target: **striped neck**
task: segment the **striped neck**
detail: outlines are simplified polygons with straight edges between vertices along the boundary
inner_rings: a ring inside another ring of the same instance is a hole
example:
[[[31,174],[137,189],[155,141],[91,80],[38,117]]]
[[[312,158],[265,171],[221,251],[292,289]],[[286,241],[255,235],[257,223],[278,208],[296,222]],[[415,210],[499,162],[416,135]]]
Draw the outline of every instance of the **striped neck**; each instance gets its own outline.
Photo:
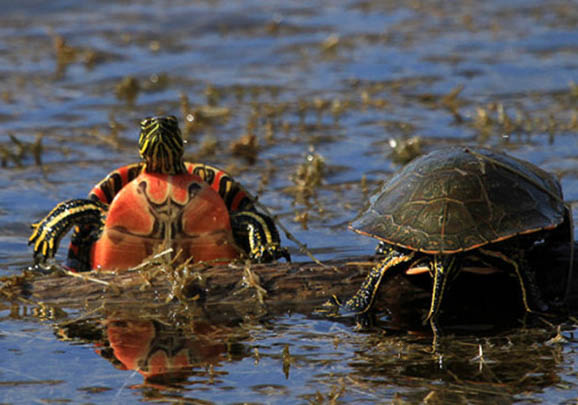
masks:
[[[181,160],[180,164],[174,164],[173,162],[167,161],[160,159],[155,159],[147,162],[145,159],[144,171],[148,173],[157,173],[161,174],[174,175],[186,173],[186,169],[184,164]]]
[[[145,171],[149,173],[156,173],[173,175],[185,173],[186,169],[183,160],[184,148],[181,134],[176,117],[172,116],[161,116],[157,117],[148,117],[141,121],[141,130],[139,140],[139,153],[145,164]]]

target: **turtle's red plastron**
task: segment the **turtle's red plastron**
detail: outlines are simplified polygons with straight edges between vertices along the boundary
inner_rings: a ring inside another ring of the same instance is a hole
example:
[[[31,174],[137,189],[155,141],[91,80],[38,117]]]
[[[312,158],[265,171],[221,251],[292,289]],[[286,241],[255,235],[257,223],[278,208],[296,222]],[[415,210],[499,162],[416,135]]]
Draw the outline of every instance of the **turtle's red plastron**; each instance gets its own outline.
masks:
[[[191,258],[195,261],[228,261],[238,257],[240,252],[234,242],[228,210],[220,196],[197,176],[188,174],[176,176],[152,173],[143,173],[124,187],[116,196],[108,212],[104,229],[100,238],[94,244],[92,255],[93,268],[111,270],[126,269],[140,264],[144,259],[152,254],[157,246],[161,246],[182,252],[184,258]]]

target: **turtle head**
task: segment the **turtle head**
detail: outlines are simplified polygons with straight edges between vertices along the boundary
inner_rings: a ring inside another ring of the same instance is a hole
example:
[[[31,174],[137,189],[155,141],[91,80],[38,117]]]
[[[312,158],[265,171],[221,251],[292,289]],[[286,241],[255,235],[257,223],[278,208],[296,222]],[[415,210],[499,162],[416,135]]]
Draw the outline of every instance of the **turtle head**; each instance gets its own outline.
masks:
[[[185,168],[183,160],[184,149],[182,137],[176,116],[165,116],[147,117],[140,122],[139,150],[140,157],[145,161],[145,170],[148,172],[168,174],[177,174],[185,172]]]

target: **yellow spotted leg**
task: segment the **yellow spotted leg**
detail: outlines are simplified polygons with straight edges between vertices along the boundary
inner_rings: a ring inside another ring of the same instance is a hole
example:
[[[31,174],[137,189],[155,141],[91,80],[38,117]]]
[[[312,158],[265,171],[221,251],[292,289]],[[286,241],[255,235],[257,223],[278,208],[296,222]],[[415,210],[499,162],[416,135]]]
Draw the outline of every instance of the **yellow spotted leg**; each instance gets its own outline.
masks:
[[[526,272],[522,267],[519,262],[513,259],[502,252],[485,249],[480,249],[480,252],[487,256],[496,258],[510,265],[513,269],[517,277],[520,284],[520,288],[524,307],[527,312],[533,312],[533,309],[530,307],[529,298],[531,298],[533,304],[538,307],[539,311],[548,311],[548,306],[542,301],[540,292],[533,280],[532,274]]]
[[[101,230],[104,224],[107,209],[107,205],[99,201],[95,201],[87,199],[72,199],[60,203],[46,216],[40,221],[32,225],[33,231],[29,239],[28,244],[33,246],[35,263],[45,263],[48,259],[53,258],[59,246],[60,241],[71,228],[76,225],[88,225],[92,226],[97,230]]]
[[[382,245],[379,252],[385,255],[381,263],[374,267],[368,274],[357,292],[342,305],[339,310],[340,315],[344,316],[351,315],[359,315],[365,313],[370,310],[384,275],[386,271],[402,263],[412,260],[415,256],[415,252],[404,253],[386,245]]]

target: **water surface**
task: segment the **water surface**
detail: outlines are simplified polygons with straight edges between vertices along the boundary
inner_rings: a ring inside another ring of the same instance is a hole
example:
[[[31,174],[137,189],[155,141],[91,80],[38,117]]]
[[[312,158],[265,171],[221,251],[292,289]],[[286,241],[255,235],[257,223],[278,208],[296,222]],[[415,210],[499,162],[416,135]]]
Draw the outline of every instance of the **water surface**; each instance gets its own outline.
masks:
[[[405,161],[399,145],[423,152],[453,144],[491,146],[530,161],[558,175],[576,217],[578,194],[578,58],[578,8],[570,1],[409,2],[351,1],[274,2],[174,1],[25,1],[3,3],[0,26],[0,267],[3,275],[17,274],[31,263],[31,251],[26,245],[30,225],[61,200],[84,196],[95,183],[116,167],[135,161],[138,120],[147,115],[170,113],[178,116],[184,128],[187,117],[187,157],[226,168],[258,195],[294,235],[323,260],[373,253],[375,241],[347,231],[346,224],[360,212],[372,191]],[[80,335],[61,333],[61,322],[44,321],[26,305],[3,303],[0,327],[0,400],[5,403],[56,402],[173,402],[183,398],[193,403],[322,403],[326,402],[473,403],[574,403],[578,387],[576,322],[565,322],[557,339],[556,325],[519,323],[500,332],[464,334],[449,342],[442,357],[430,353],[429,337],[379,329],[356,330],[353,324],[296,314],[224,325],[209,325],[200,331],[167,324],[154,335],[177,354],[180,347],[188,357],[187,374],[164,381],[151,381],[110,357],[109,325],[130,331],[131,319],[113,319],[89,325]],[[255,135],[260,145],[255,159],[235,155],[231,146],[244,134]],[[315,158],[323,163],[319,183],[307,188],[298,168]],[[288,241],[294,260],[305,261],[307,257]]]

